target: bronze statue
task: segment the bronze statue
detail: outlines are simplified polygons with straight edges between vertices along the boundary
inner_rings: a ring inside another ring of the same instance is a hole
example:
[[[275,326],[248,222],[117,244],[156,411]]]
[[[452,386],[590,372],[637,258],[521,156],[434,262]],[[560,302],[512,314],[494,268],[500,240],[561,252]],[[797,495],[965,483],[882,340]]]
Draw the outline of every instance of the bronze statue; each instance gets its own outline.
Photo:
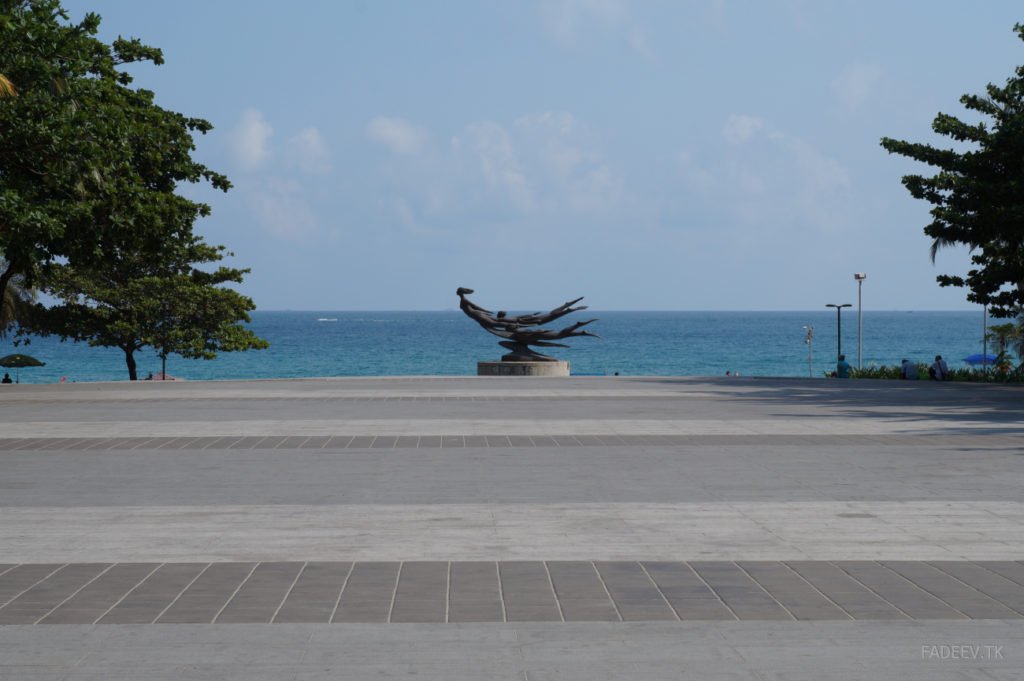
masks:
[[[475,293],[472,289],[461,287],[456,290],[460,300],[460,309],[489,332],[505,339],[498,344],[512,352],[502,357],[502,361],[557,361],[556,358],[540,354],[529,348],[530,345],[546,347],[571,347],[566,345],[550,342],[556,340],[576,336],[602,337],[585,331],[576,330],[599,319],[595,319],[577,323],[560,331],[551,331],[533,327],[548,323],[575,311],[587,309],[587,306],[572,308],[582,297],[557,308],[548,313],[537,312],[532,314],[508,317],[505,311],[494,313],[479,306],[468,299],[465,295]]]

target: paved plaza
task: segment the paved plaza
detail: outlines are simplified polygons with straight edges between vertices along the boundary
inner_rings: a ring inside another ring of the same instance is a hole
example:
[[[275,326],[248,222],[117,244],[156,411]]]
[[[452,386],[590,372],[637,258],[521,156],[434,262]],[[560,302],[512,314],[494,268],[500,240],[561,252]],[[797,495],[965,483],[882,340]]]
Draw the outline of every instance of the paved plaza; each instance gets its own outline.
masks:
[[[1018,679],[1024,671],[1024,392],[1018,386],[742,378],[480,378],[472,377],[1,386],[0,396],[0,679],[301,679],[410,677],[421,679]]]

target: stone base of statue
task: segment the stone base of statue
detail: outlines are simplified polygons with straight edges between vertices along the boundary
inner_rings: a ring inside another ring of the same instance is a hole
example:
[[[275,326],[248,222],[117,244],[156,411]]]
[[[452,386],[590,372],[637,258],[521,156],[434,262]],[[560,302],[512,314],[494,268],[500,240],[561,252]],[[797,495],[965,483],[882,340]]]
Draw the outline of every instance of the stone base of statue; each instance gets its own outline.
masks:
[[[563,376],[568,377],[570,374],[568,361],[553,360],[555,361],[516,361],[478,362],[478,376]]]

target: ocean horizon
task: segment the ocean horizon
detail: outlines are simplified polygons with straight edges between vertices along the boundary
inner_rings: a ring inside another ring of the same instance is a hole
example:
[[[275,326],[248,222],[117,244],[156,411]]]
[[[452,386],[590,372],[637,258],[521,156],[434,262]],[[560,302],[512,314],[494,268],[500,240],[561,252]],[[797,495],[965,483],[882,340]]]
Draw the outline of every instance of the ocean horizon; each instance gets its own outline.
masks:
[[[475,376],[477,361],[497,361],[506,351],[497,344],[498,340],[456,309],[440,311],[400,311],[260,310],[253,313],[250,328],[272,344],[269,350],[222,354],[215,360],[188,360],[172,355],[167,360],[167,374],[189,380],[394,376]],[[728,371],[745,376],[810,376],[804,326],[814,326],[814,378],[835,366],[837,351],[836,315],[833,311],[757,312],[603,311],[589,310],[573,313],[545,327],[554,329],[592,318],[600,319],[586,329],[604,338],[568,338],[569,348],[550,348],[548,354],[570,362],[571,373],[646,376],[716,376]],[[862,364],[892,365],[904,358],[929,362],[939,353],[953,366],[963,366],[962,357],[982,352],[982,311],[864,311]],[[128,380],[123,351],[115,348],[96,348],[50,338],[32,338],[30,344],[15,347],[12,336],[0,342],[0,356],[22,352],[47,363],[45,367],[24,369],[20,373],[21,383],[38,383]],[[842,316],[842,350],[849,362],[857,365],[857,312],[847,309]],[[149,347],[135,354],[140,379],[161,370],[160,357]]]

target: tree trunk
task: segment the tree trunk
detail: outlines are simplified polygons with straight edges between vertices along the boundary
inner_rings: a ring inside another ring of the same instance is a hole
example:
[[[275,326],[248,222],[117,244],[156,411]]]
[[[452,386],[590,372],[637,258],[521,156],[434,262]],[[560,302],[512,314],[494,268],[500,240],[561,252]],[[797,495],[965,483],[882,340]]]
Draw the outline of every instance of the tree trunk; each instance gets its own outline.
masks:
[[[136,363],[133,355],[135,350],[135,348],[131,346],[121,346],[126,355],[126,361],[129,372],[129,380],[133,381],[137,381],[137,376]]]
[[[6,270],[0,274],[0,304],[1,306],[4,299],[9,282],[18,272],[19,266],[19,262],[15,261],[10,261]]]

